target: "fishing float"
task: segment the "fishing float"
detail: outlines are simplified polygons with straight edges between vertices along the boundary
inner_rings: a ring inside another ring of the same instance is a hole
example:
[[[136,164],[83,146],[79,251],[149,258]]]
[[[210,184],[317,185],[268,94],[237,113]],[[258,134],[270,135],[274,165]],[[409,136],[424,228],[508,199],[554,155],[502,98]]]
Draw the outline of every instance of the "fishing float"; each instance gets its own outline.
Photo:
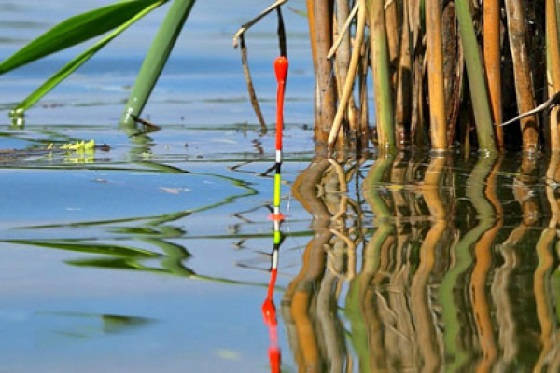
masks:
[[[271,262],[271,275],[267,291],[267,295],[262,306],[263,319],[269,330],[270,344],[268,352],[270,362],[271,372],[274,373],[280,372],[281,360],[281,354],[278,342],[276,312],[274,302],[274,289],[277,277],[278,257],[282,237],[280,226],[285,216],[280,212],[281,190],[281,171],[283,143],[283,112],[288,63],[286,56],[280,56],[275,59],[274,64],[274,70],[277,83],[276,116],[275,155],[273,186],[273,212],[270,217],[273,222],[273,249]]]
[[[282,238],[280,230],[280,224],[284,219],[284,215],[280,213],[281,191],[281,167],[283,159],[283,132],[284,122],[283,118],[285,90],[287,77],[288,61],[285,56],[280,56],[275,59],[274,64],[274,70],[277,83],[276,112],[275,154],[274,174],[273,185],[273,212],[271,218],[273,222],[273,243],[272,266],[272,271],[276,271],[278,259],[278,250]]]

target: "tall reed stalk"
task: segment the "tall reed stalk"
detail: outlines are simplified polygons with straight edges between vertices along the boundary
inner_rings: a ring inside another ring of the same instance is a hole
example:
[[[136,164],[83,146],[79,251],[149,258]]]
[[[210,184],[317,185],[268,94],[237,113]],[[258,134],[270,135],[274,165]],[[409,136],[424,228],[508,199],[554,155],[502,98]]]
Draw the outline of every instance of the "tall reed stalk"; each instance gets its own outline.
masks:
[[[468,4],[466,0],[455,0],[457,17],[466,62],[470,93],[470,97],[473,107],[479,145],[483,150],[494,152],[496,149],[492,121],[484,77],[484,71],[476,38]]]
[[[429,103],[430,117],[430,131],[432,144],[432,148],[439,150],[443,150],[447,149],[447,131],[445,110],[443,65],[442,46],[442,34],[441,23],[442,13],[440,0],[426,0],[426,18],[427,40],[427,58],[428,80]]]
[[[525,39],[526,37],[526,25],[527,21],[525,16],[524,5],[521,0],[505,0],[506,9],[512,60],[513,64],[515,83],[515,89],[519,113],[523,113],[531,110],[535,108],[535,101],[529,56]],[[531,152],[537,150],[539,141],[538,126],[537,118],[533,117],[528,117],[521,120],[523,139],[523,150]]]
[[[546,51],[547,73],[547,84],[549,97],[560,91],[560,57],[559,34],[557,12],[558,3],[554,0],[546,0]],[[551,151],[560,151],[559,112],[558,108],[553,108],[550,114],[550,139]]]
[[[483,2],[483,50],[484,64],[490,99],[494,123],[499,125],[502,121],[501,88],[501,73],[500,66],[501,62],[500,45],[500,0],[487,0]],[[503,128],[500,126],[496,126],[496,135],[497,145],[500,150],[504,150],[504,145]]]
[[[326,145],[328,142],[328,137],[335,114],[335,107],[336,103],[335,98],[334,80],[332,78],[332,63],[327,57],[330,48],[332,43],[332,15],[330,1],[319,0],[315,0],[314,5],[314,16],[313,23],[315,30],[314,34],[316,66],[317,95],[316,100],[315,137],[318,143]]]
[[[371,62],[372,76],[374,88],[374,95],[376,118],[376,125],[378,136],[378,146],[385,148],[395,148],[393,104],[389,66],[389,59],[387,45],[387,39],[385,25],[385,17],[384,0],[369,0],[371,35],[370,39],[371,45]]]

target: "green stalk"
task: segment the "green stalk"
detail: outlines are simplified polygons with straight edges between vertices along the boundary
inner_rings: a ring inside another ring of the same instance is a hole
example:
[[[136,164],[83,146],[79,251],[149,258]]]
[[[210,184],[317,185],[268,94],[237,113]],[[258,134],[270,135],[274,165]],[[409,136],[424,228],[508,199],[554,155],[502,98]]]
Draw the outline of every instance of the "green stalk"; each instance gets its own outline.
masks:
[[[175,0],[171,6],[156,35],[144,60],[121,118],[121,126],[126,127],[132,127],[134,123],[133,116],[139,116],[144,107],[151,92],[156,83],[167,60],[174,46],[176,40],[194,4],[195,0]]]
[[[385,23],[384,0],[369,0],[370,19],[371,31],[371,42],[372,76],[374,87],[376,122],[378,137],[378,146],[381,148],[395,148],[394,122],[392,96],[392,87],[390,78],[389,61]]]
[[[480,149],[491,152],[496,152],[496,146],[489,101],[485,82],[483,65],[481,60],[478,43],[476,38],[467,0],[455,0],[457,19],[466,62],[470,93],[475,118],[478,140]]]

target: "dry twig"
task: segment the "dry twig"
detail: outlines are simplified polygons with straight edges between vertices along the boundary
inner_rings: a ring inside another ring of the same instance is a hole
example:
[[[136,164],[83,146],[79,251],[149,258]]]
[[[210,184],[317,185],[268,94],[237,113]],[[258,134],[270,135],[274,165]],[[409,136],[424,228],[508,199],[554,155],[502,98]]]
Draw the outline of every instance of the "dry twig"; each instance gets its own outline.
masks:
[[[520,115],[498,125],[499,126],[505,126],[510,124],[518,120],[531,116],[538,114],[541,112],[548,112],[554,107],[560,105],[560,91],[556,93],[549,99],[535,108],[527,112],[520,114]]]
[[[338,35],[338,37],[331,48],[330,49],[327,56],[328,59],[331,59],[339,47],[343,40],[345,35],[349,28],[353,19],[356,15],[358,10],[358,6],[359,2],[356,2],[355,6],[354,6],[344,24],[343,28],[342,28],[344,31]]]
[[[234,34],[233,39],[233,48],[237,48],[239,41],[240,37],[251,27],[258,22],[264,17],[274,10],[287,2],[289,0],[278,0],[266,8],[256,17],[242,25],[238,31]]]
[[[261,128],[261,133],[267,133],[267,126],[261,111],[259,103],[254,86],[252,80],[248,64],[247,56],[247,52],[244,35],[243,34],[240,36],[241,44],[241,49],[240,47],[241,54],[242,64],[244,75],[251,104],[259,121]]]

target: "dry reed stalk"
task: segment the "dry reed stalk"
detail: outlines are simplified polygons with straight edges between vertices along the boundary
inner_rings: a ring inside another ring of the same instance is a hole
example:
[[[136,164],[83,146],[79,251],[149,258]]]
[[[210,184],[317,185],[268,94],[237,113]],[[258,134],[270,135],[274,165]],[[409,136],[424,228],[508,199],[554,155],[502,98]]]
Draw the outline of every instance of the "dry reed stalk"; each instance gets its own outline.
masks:
[[[249,68],[247,57],[247,51],[244,33],[239,37],[240,41],[240,48],[242,61],[242,65],[250,101],[254,111],[257,116],[259,123],[261,127],[261,133],[263,134],[267,132],[267,128],[266,123],[262,114],[259,103],[254,86],[252,80]]]
[[[454,143],[462,95],[464,70],[463,49],[457,33],[455,6],[454,2],[448,2],[442,12],[442,29],[446,31],[443,34],[443,64],[445,104],[447,117],[446,119],[447,125],[447,140],[448,146]]]
[[[337,37],[335,38],[330,50],[329,49],[328,57],[329,59],[333,57],[345,37],[346,37],[347,33],[350,33],[351,24],[357,13],[358,7],[358,3],[357,1],[352,9],[349,13],[342,26],[337,26],[337,30],[339,30],[337,33]],[[338,16],[334,20],[338,20]]]
[[[385,24],[387,39],[387,44],[389,57],[390,73],[390,79],[392,86],[392,92],[396,92],[398,81],[398,69],[400,46],[400,28],[401,28],[399,11],[400,11],[402,0],[385,0]]]
[[[370,34],[371,48],[371,60],[372,76],[374,88],[374,98],[376,106],[376,125],[378,136],[378,147],[383,148],[394,148],[395,144],[394,131],[394,121],[391,83],[390,78],[389,59],[387,45],[387,36],[385,26],[385,17],[384,0],[369,0],[371,36]]]
[[[412,36],[411,47],[413,61],[412,68],[412,88],[411,129],[411,141],[414,146],[423,147],[425,143],[424,100],[423,85],[424,81],[423,70],[423,54],[422,33],[421,22],[420,1],[408,1],[408,11],[410,30]]]
[[[504,151],[504,132],[502,128],[499,124],[502,123],[502,79],[500,69],[500,0],[487,0],[482,3],[483,9],[482,13],[483,37],[484,67],[486,74],[486,82],[488,85],[488,93],[490,97],[490,105],[492,109],[493,118],[496,125],[496,143],[500,151]]]
[[[347,73],[350,63],[351,48],[350,39],[350,32],[346,32],[345,23],[350,13],[348,0],[336,0],[336,10],[335,15],[336,27],[332,30],[338,35],[332,39],[335,40],[340,39],[340,43],[336,51],[335,60],[336,74],[338,94],[339,98],[342,96],[342,92]]]
[[[362,43],[365,30],[366,13],[365,0],[360,0],[358,11],[358,19],[357,32],[355,42],[355,47],[353,50],[347,73],[345,74],[345,78],[342,89],[342,93],[339,99],[338,107],[331,129],[328,141],[329,147],[331,150],[340,133],[342,121],[352,93],[360,58],[360,47]]]
[[[389,55],[389,60],[392,66],[398,62],[398,58],[400,49],[400,42],[399,38],[400,34],[399,29],[399,4],[403,0],[386,0],[385,3],[385,24],[387,31],[387,40]]]
[[[331,31],[332,21],[330,1],[320,0],[315,0],[314,15],[316,53],[317,108],[315,123],[315,139],[317,144],[322,145],[327,145],[329,133],[335,114],[335,103],[336,103],[334,82],[331,76],[331,61],[327,58],[331,43],[332,32]]]
[[[442,13],[440,0],[426,0],[426,17],[427,39],[427,50],[428,90],[429,100],[430,122],[431,145],[434,150],[447,150],[447,131],[445,111],[443,63],[442,48],[442,34],[441,23]]]
[[[413,89],[412,116],[411,123],[411,132],[412,144],[418,147],[425,147],[425,128],[424,105],[423,107],[424,99],[423,84],[424,82],[422,70],[422,62],[421,57],[417,55],[415,58],[413,68],[413,78],[414,76]]]
[[[337,25],[340,42],[336,54],[337,80],[339,91],[339,100],[342,95],[342,91],[351,60],[351,39],[350,30],[352,15],[357,13],[358,2],[356,2],[356,6],[350,11],[348,0],[336,0],[337,9],[336,16]],[[347,118],[350,131],[355,139],[359,124],[357,110],[353,95],[351,95],[347,104]],[[359,51],[361,43],[354,42]],[[329,53],[332,53],[332,48]]]
[[[557,16],[558,6],[556,0],[546,0],[546,45],[547,79],[548,94],[550,98],[556,93],[560,91],[560,54],[558,20]],[[559,109],[555,107],[551,109],[550,118],[550,138],[552,151],[560,151]]]
[[[314,6],[314,0],[306,0],[306,6],[308,22],[309,32],[309,36],[312,54],[312,58],[315,71],[317,71],[317,55],[316,48],[317,50],[316,43],[315,13]]]
[[[369,111],[368,90],[367,79],[369,64],[368,65],[369,57],[369,43],[363,43],[360,48],[359,73],[359,105],[360,110],[359,115],[359,142],[360,148],[359,150],[366,149],[369,143],[371,137],[369,125]]]
[[[335,95],[335,104],[339,101],[342,94],[344,80],[341,80],[341,75],[346,73],[347,68],[342,67],[343,72],[339,68],[338,63],[338,53],[332,63],[332,68],[333,70],[331,79],[334,79]],[[342,162],[346,154],[344,150],[346,142],[346,136],[348,127],[347,116],[345,115],[343,121],[343,125],[338,128],[338,134],[336,140],[335,147],[337,151],[337,160]],[[331,28],[332,32],[332,41],[336,41],[341,36],[348,35],[345,33],[339,34],[339,30],[340,26],[337,20],[337,14],[334,8],[331,13],[333,15]],[[327,58],[331,59],[330,54],[333,49],[333,45],[331,41],[331,46],[327,55]],[[332,131],[332,123],[331,125],[329,135],[329,141]],[[327,147],[331,152],[332,147]],[[340,45],[340,49],[345,49]],[[335,112],[335,118],[336,116],[336,110]],[[344,114],[347,114],[345,110]],[[333,0],[333,2],[337,0]]]
[[[402,147],[410,142],[410,138],[409,129],[411,117],[412,81],[412,62],[410,25],[408,13],[409,13],[409,0],[403,0],[402,9],[403,9],[399,59],[397,88],[396,99],[396,124],[395,122],[397,146]]]
[[[525,39],[527,31],[526,28],[526,19],[522,0],[505,0],[511,53],[514,72],[515,87],[518,109],[519,113],[525,113],[535,108],[535,101],[530,62]],[[536,117],[529,117],[521,120],[521,124],[523,137],[523,150],[529,152],[535,152],[538,148],[538,122]]]

